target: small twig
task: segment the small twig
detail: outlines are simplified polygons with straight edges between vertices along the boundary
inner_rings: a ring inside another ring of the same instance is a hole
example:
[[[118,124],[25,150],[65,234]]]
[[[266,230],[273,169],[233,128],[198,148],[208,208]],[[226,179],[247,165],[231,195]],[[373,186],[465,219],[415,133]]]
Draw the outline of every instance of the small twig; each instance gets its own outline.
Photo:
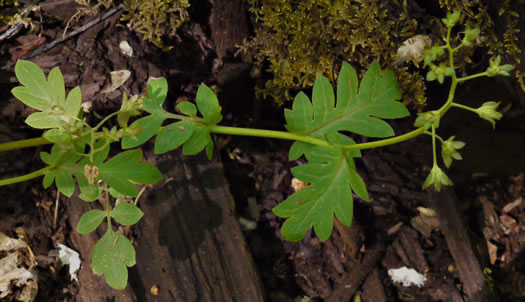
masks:
[[[137,205],[139,199],[142,195],[148,186],[149,185],[145,185],[140,191],[135,199],[133,204],[136,205]]]
[[[10,28],[0,35],[0,41],[2,41],[6,39],[8,39],[17,34],[21,29],[23,25],[22,24],[18,24],[15,26]]]
[[[58,219],[59,200],[60,196],[60,191],[57,190],[57,195],[55,205],[54,214],[53,225],[53,229],[55,230],[57,229]]]
[[[45,52],[53,48],[59,44],[87,30],[97,24],[105,20],[123,8],[123,4],[119,4],[118,6],[113,8],[108,11],[103,15],[97,18],[96,18],[77,29],[72,32],[66,36],[53,41],[42,47],[34,50],[26,54],[21,58],[28,59]],[[15,62],[10,64],[9,64],[2,67],[2,70],[6,70],[11,68],[17,63]]]

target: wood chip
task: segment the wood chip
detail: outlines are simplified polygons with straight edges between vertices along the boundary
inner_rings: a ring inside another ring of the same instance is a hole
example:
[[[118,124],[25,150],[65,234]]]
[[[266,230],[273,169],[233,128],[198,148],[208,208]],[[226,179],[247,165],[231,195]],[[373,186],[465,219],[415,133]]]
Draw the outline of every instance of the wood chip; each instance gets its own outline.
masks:
[[[508,213],[514,209],[516,207],[520,205],[523,199],[524,198],[520,197],[518,198],[512,202],[505,205],[502,210],[504,214],[505,213]]]

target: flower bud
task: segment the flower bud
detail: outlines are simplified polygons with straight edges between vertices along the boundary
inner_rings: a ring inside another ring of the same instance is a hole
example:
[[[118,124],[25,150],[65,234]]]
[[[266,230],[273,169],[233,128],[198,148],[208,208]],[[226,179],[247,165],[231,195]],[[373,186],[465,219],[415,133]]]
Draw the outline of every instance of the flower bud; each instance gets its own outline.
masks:
[[[486,102],[480,107],[479,107],[476,111],[480,117],[488,121],[492,124],[493,128],[495,128],[495,120],[497,120],[501,119],[502,115],[501,113],[496,110],[500,103],[501,102]]]
[[[457,151],[465,146],[465,143],[460,141],[454,141],[455,136],[452,136],[447,140],[443,142],[442,147],[442,157],[446,167],[449,168],[452,162],[452,159],[461,160],[462,158],[461,154]]]
[[[454,184],[452,182],[444,172],[436,165],[434,165],[425,182],[423,185],[423,190],[424,190],[431,185],[434,185],[435,189],[439,192],[441,188],[441,185],[450,185]]]
[[[447,12],[447,17],[442,19],[443,24],[444,23],[447,28],[451,28],[454,27],[459,20],[461,16],[461,15],[460,11],[456,11],[453,13]]]
[[[501,61],[501,56],[498,55],[494,60],[490,59],[490,65],[487,69],[487,76],[492,77],[500,75],[505,76],[510,76],[509,72],[514,68],[513,65],[508,64],[502,65],[500,65]]]

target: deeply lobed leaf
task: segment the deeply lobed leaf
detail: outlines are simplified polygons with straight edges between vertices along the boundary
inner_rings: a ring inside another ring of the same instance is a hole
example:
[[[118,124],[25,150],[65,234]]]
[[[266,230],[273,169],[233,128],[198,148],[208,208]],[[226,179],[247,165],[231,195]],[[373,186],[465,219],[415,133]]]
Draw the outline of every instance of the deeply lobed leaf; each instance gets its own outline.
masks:
[[[368,200],[368,193],[361,177],[357,174],[351,153],[340,148],[314,147],[306,153],[309,163],[292,168],[293,175],[302,181],[311,185],[298,191],[276,207],[273,211],[277,215],[284,218],[288,218],[284,224],[281,232],[285,239],[292,241],[298,241],[302,239],[309,228],[313,226],[316,234],[321,240],[327,240],[332,232],[334,215],[345,225],[351,225],[353,214],[353,205],[352,190],[363,200]]]
[[[311,102],[305,94],[301,92],[296,96],[291,110],[285,109],[286,127],[290,132],[322,139],[327,135],[345,131],[371,137],[386,137],[394,135],[394,131],[389,124],[381,119],[401,118],[410,114],[402,103],[397,101],[401,96],[398,84],[394,74],[389,70],[382,73],[378,62],[374,60],[359,85],[356,72],[349,64],[344,63],[338,78],[337,105],[332,87],[327,79],[321,75],[315,81]]]
[[[332,231],[334,216],[345,225],[350,225],[353,215],[352,191],[364,200],[368,200],[368,193],[363,180],[357,173],[353,159],[360,156],[359,151],[345,151],[342,146],[356,143],[341,132],[350,132],[370,137],[386,137],[394,135],[393,128],[382,119],[400,118],[410,114],[403,104],[397,101],[401,96],[397,81],[392,71],[382,72],[377,61],[374,61],[359,84],[356,71],[345,62],[338,77],[337,104],[332,87],[327,79],[321,75],[315,80],[311,102],[302,91],[296,96],[291,110],[285,110],[286,126],[290,132],[310,136],[327,141],[332,147],[318,147],[302,142],[295,142],[290,149],[289,160],[295,160],[305,154],[309,163],[292,169],[293,176],[311,185],[295,193],[274,209],[275,214],[287,219],[282,228],[282,234],[287,240],[296,241],[301,240],[309,228],[313,227],[316,234],[322,240],[328,239]]]

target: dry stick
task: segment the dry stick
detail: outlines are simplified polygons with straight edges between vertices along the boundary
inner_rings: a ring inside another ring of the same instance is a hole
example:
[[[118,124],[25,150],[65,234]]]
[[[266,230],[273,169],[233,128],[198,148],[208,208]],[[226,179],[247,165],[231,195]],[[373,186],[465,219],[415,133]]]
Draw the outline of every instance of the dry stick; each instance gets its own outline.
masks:
[[[53,224],[53,229],[55,230],[57,229],[58,219],[59,200],[60,196],[60,191],[57,190],[57,195],[55,205],[54,215]]]
[[[42,47],[34,50],[23,56],[22,59],[28,59],[47,51],[53,48],[59,44],[87,30],[97,24],[107,19],[123,8],[123,4],[119,4],[118,6],[111,9],[101,16],[96,18],[77,29],[72,32],[66,36],[53,41]],[[7,70],[14,66],[16,62],[2,67],[2,70]]]
[[[20,23],[15,26],[10,28],[0,35],[0,41],[2,41],[6,39],[8,39],[17,34],[22,28],[23,24]],[[29,14],[34,10],[30,9],[22,16],[22,18],[26,18],[30,15]]]

